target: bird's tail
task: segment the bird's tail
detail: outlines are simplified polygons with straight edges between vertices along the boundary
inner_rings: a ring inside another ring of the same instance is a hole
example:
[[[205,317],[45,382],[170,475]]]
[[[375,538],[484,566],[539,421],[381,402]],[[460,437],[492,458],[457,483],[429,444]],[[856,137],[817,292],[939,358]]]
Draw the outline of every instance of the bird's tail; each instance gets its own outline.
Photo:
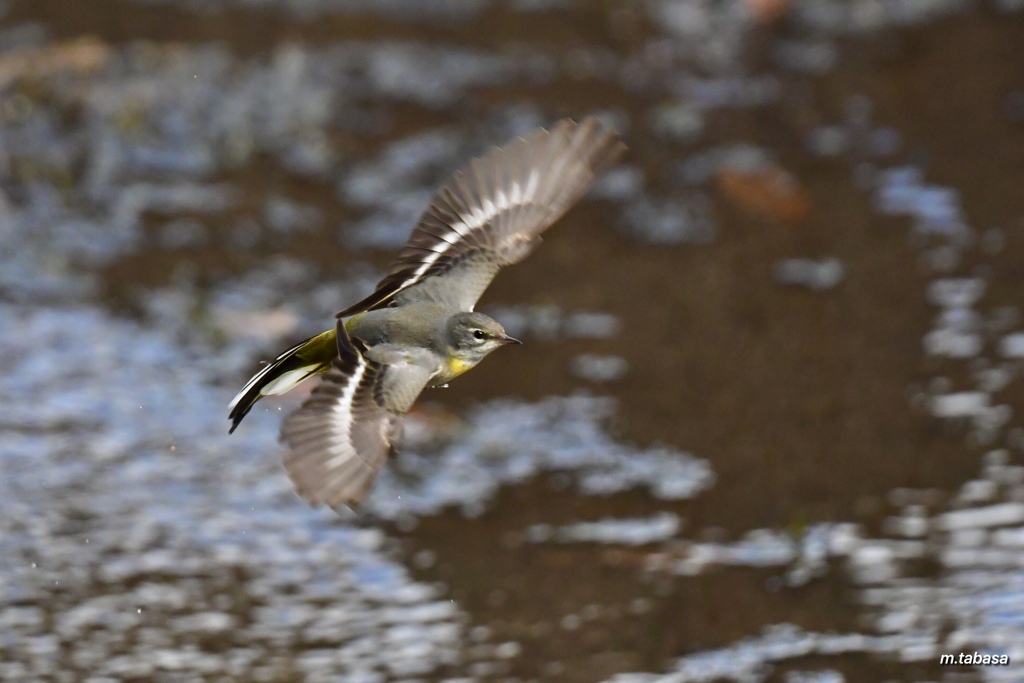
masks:
[[[255,374],[229,404],[231,425],[229,433],[233,432],[255,404],[262,396],[284,394],[311,376],[327,371],[331,366],[331,362],[338,354],[336,329],[331,329],[297,344],[281,354]]]

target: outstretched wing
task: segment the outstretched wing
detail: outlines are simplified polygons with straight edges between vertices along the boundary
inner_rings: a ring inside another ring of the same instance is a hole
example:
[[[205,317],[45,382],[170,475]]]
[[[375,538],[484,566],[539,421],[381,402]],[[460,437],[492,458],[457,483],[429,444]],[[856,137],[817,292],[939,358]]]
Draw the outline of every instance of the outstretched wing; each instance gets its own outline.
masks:
[[[373,294],[338,314],[341,318],[395,302],[427,299],[449,304],[460,310],[470,310],[501,267],[524,259],[538,243],[540,234],[565,213],[625,149],[616,132],[591,116],[578,124],[568,119],[560,121],[551,131],[541,129],[473,161],[437,193],[388,272]]]
[[[360,340],[351,340],[340,321],[337,328],[339,354],[322,382],[300,408],[284,419],[280,437],[289,449],[284,458],[284,465],[298,493],[313,507],[324,504],[335,509],[341,505],[355,506],[361,503],[401,431],[402,419],[437,369],[428,351],[418,349],[411,352],[376,348],[367,350]]]

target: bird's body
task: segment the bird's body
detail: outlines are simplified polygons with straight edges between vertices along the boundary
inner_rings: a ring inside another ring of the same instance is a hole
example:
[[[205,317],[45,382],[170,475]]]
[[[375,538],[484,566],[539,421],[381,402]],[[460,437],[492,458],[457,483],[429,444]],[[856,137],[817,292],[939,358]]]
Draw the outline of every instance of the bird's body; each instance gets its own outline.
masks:
[[[232,432],[261,396],[285,393],[315,374],[326,377],[302,406],[284,420],[282,439],[290,449],[283,461],[299,493],[313,505],[358,505],[400,434],[402,418],[424,388],[442,385],[463,374],[500,346],[518,341],[508,336],[498,322],[472,308],[501,267],[522,260],[540,243],[540,234],[576,202],[623,150],[614,132],[590,118],[579,124],[563,120],[550,132],[542,130],[473,162],[438,192],[388,273],[372,294],[338,314],[338,325],[287,350],[252,377],[231,403]]]
[[[443,385],[476,365],[491,351],[507,343],[518,343],[512,338],[507,336],[500,324],[484,314],[458,311],[454,312],[445,306],[431,301],[419,301],[401,306],[368,311],[353,317],[345,325],[345,330],[352,337],[362,340],[369,347],[372,358],[373,349],[386,344],[396,348],[421,348],[428,352],[435,366],[427,383],[428,387]],[[483,335],[479,350],[457,346],[458,335],[453,335],[452,328],[464,320],[473,332],[477,330]]]

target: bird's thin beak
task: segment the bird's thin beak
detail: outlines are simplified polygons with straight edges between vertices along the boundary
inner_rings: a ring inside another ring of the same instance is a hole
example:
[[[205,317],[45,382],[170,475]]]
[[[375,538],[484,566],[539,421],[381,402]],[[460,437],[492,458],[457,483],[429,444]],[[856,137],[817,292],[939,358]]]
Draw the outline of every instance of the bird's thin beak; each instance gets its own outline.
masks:
[[[508,335],[503,335],[499,340],[504,344],[514,344],[521,345],[522,343],[521,341]]]

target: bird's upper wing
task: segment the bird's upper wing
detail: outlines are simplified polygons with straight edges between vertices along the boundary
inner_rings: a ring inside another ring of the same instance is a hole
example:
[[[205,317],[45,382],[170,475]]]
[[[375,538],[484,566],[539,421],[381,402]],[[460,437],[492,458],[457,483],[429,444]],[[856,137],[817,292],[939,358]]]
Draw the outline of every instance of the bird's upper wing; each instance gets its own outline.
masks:
[[[549,130],[540,129],[474,161],[456,175],[437,193],[388,272],[371,295],[338,314],[341,318],[395,302],[429,299],[454,306],[458,310],[471,310],[498,270],[527,256],[539,241],[539,235],[583,196],[597,177],[615,161],[625,148],[615,131],[590,116],[579,124],[566,118]]]
[[[340,321],[337,327],[339,355],[321,383],[299,409],[284,419],[280,437],[289,449],[284,458],[284,465],[298,493],[313,507],[324,504],[335,509],[344,504],[353,507],[361,503],[399,435],[403,417],[437,369],[436,359],[425,349],[401,350],[393,348],[367,349],[360,340],[351,340]]]

